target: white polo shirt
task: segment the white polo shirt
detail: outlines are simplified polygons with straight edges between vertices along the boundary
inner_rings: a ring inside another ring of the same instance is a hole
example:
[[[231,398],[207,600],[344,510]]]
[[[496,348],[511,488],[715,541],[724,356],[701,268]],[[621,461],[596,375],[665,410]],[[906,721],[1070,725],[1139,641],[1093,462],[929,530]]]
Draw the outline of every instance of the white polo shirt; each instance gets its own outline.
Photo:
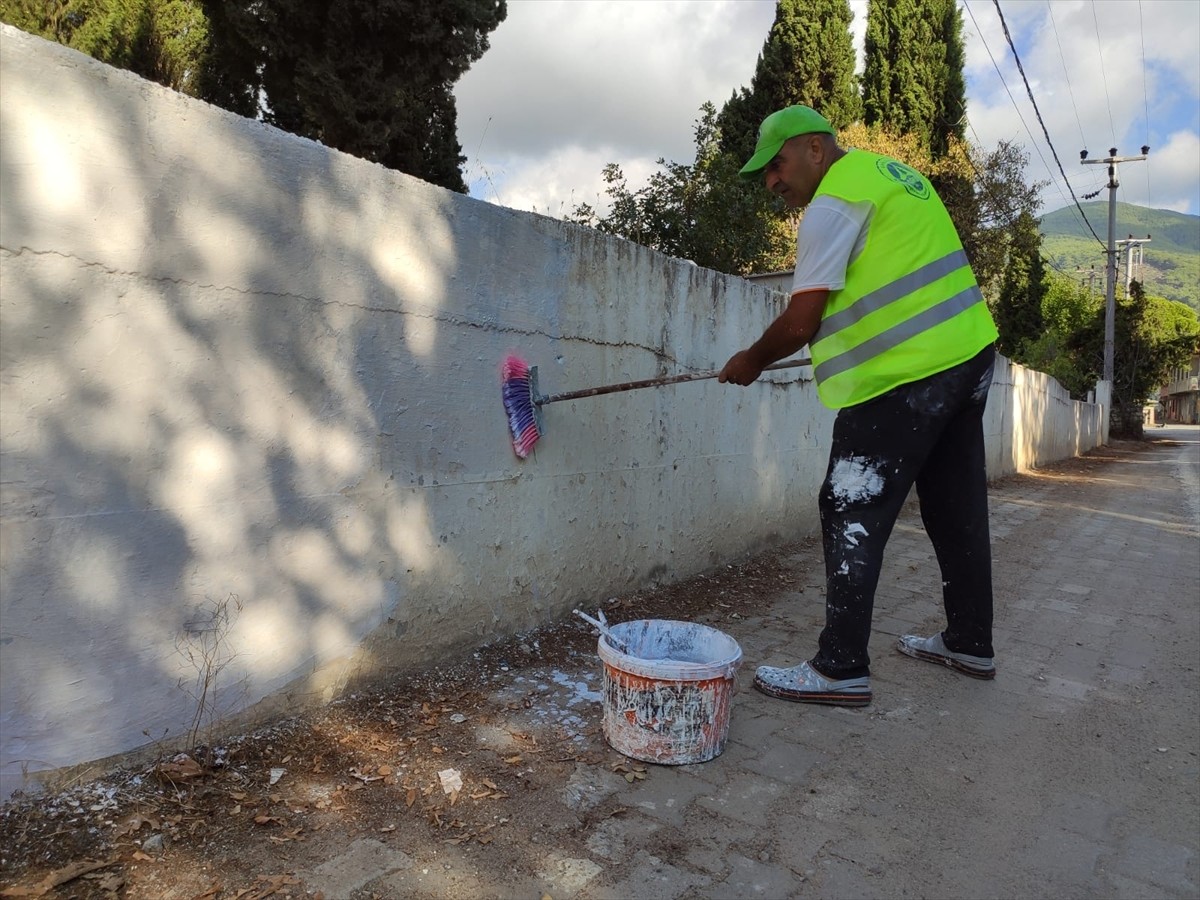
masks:
[[[805,210],[797,235],[797,254],[791,291],[791,295],[814,289],[838,290],[845,286],[847,267],[863,251],[874,206],[868,202],[851,203],[828,195],[823,195],[814,200]]]

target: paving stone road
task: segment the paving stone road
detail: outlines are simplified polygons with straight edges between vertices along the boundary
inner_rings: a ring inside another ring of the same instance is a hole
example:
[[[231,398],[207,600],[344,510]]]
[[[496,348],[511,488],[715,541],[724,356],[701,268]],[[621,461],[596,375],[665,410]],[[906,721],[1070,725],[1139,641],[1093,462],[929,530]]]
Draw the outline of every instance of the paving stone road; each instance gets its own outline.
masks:
[[[745,653],[725,752],[700,765],[652,767],[651,778],[631,784],[619,777],[574,791],[564,784],[564,816],[601,797],[616,798],[627,811],[588,830],[587,856],[544,844],[541,877],[518,882],[482,872],[470,876],[419,869],[380,842],[358,842],[305,879],[328,896],[506,896],[563,898],[1040,897],[1195,898],[1200,889],[1200,428],[1154,429],[1152,447],[1116,443],[1084,459],[998,482],[991,497],[997,607],[997,679],[983,683],[900,655],[892,649],[898,634],[939,628],[938,572],[915,505],[909,503],[892,539],[878,596],[872,645],[874,703],[861,711],[797,705],[765,697],[750,688],[755,665],[789,665],[812,654],[822,617],[821,555],[815,546],[788,559],[796,577],[761,616],[727,623]],[[594,671],[567,678],[595,684]]]
[[[995,564],[997,678],[983,682],[901,655],[893,649],[898,635],[940,628],[940,576],[915,503],[906,505],[888,548],[874,616],[871,706],[858,709],[807,706],[765,697],[751,688],[755,666],[793,664],[812,655],[823,618],[823,565],[817,541],[802,540],[722,572],[650,593],[668,610],[684,592],[695,615],[734,636],[743,652],[724,753],[709,762],[679,766],[638,765],[606,746],[600,728],[602,668],[578,622],[568,623],[578,641],[555,656],[524,635],[492,667],[477,653],[463,661],[470,715],[451,715],[460,699],[434,701],[448,682],[439,669],[362,701],[432,710],[389,732],[377,717],[316,717],[266,730],[264,741],[296,756],[275,798],[264,767],[287,763],[264,751],[197,787],[193,800],[216,797],[207,827],[146,836],[120,832],[146,817],[168,821],[170,797],[133,791],[130,774],[47,802],[44,815],[10,821],[8,843],[43,825],[46,860],[79,810],[94,809],[96,882],[87,882],[88,860],[55,860],[72,878],[47,896],[170,898],[287,896],[347,900],[518,898],[565,900],[705,900],[709,898],[1200,898],[1200,427],[1151,430],[1148,443],[1122,443],[992,485],[990,507]],[[413,807],[414,789],[380,783],[348,785],[334,754],[318,767],[312,743],[375,734],[372,757],[346,756],[344,765],[387,761],[411,778],[426,763],[409,734],[416,721],[434,767],[459,766],[471,786],[457,811],[459,825],[426,822],[426,801]],[[10,873],[0,852],[0,894],[41,897],[44,872]],[[251,810],[272,809],[279,828],[247,824],[227,807],[243,797]],[[553,623],[541,640],[562,642],[561,624]]]

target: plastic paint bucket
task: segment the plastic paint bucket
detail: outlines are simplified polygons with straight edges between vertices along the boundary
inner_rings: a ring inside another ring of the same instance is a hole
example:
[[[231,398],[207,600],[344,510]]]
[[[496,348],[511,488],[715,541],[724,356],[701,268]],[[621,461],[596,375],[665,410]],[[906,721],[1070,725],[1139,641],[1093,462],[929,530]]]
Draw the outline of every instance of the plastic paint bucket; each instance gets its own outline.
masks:
[[[735,678],[742,656],[738,643],[729,635],[704,625],[670,620],[638,620],[608,626],[613,634],[629,649],[627,654],[616,649],[606,636],[599,637],[598,652],[604,667],[603,730],[606,740],[615,750],[634,759],[661,764],[678,765],[709,761],[721,753],[726,743]]]

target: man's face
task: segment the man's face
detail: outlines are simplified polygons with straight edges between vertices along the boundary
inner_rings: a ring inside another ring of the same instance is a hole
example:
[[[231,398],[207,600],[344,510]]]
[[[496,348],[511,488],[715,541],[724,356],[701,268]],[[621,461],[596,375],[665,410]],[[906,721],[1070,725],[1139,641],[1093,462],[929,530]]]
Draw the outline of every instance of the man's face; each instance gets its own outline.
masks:
[[[811,201],[823,176],[824,145],[819,134],[808,134],[789,139],[765,168],[765,185],[768,190],[782,198],[789,208],[796,209],[807,206]]]

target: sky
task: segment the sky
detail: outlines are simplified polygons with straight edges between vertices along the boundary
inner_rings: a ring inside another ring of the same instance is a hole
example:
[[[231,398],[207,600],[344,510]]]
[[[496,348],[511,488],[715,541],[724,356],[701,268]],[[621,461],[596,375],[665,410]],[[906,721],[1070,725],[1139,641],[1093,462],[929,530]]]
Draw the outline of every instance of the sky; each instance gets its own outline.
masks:
[[[467,160],[464,170],[471,196],[504,206],[562,218],[583,201],[606,210],[602,168],[617,162],[634,190],[658,169],[658,158],[688,164],[694,160],[694,127],[704,101],[720,107],[737,88],[748,87],[774,17],[775,0],[508,0],[508,17],[490,36],[490,48],[456,85],[459,139]],[[1043,213],[1068,206],[1107,185],[1107,165],[1081,165],[1079,151],[1088,149],[1088,159],[1140,155],[1143,144],[1151,147],[1147,160],[1118,165],[1118,201],[1200,215],[1200,0],[1001,0],[998,12],[994,0],[960,0],[967,65],[967,138],[989,150],[1002,140],[1018,142],[1031,157],[1025,180],[1051,182],[1042,193]],[[860,69],[867,2],[851,0]],[[1000,12],[1007,24],[1039,112],[1034,108],[1004,34]]]

